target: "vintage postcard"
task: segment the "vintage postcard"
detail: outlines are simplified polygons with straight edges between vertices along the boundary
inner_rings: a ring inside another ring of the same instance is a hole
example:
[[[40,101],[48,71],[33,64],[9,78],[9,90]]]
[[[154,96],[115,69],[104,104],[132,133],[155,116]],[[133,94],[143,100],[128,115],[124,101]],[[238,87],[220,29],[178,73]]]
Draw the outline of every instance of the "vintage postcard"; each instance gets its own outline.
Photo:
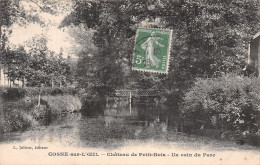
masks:
[[[119,165],[123,164],[162,165],[260,165],[260,132],[260,69],[259,65],[260,49],[260,2],[255,0],[224,1],[178,0],[0,0],[0,165],[54,165],[79,165],[84,164],[97,165]]]

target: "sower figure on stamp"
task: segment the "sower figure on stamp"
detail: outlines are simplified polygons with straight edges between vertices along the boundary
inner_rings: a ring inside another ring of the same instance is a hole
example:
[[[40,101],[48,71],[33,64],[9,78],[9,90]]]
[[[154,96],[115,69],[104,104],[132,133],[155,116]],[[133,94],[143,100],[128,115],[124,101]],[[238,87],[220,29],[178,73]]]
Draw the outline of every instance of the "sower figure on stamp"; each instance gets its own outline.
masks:
[[[161,63],[160,59],[157,58],[154,54],[154,49],[155,45],[157,45],[161,47],[163,47],[165,46],[161,44],[157,41],[163,39],[160,37],[156,37],[154,33],[152,33],[150,38],[149,36],[148,38],[141,46],[142,49],[145,50],[146,57],[145,61],[145,65],[146,63],[147,67],[152,66],[156,66],[156,68],[158,68],[160,63]]]

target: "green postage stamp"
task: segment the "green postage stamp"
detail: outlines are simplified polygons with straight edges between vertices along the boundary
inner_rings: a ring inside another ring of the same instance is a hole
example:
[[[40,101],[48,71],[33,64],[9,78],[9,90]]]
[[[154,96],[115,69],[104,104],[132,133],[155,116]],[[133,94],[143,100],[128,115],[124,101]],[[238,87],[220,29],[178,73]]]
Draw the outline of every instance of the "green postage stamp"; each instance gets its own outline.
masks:
[[[168,72],[169,62],[170,56],[171,42],[172,30],[161,29],[143,28],[139,28],[137,32],[137,34],[135,42],[135,48],[133,58],[133,64],[132,69],[135,70],[151,72],[159,73],[163,73],[167,74]]]

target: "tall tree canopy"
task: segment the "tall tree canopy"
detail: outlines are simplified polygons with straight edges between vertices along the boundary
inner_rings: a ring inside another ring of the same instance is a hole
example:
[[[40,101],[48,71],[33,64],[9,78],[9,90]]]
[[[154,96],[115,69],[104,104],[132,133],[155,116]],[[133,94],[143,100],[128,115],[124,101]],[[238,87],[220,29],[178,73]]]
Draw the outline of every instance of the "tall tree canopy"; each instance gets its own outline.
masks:
[[[28,85],[34,86],[42,83],[46,85],[54,84],[65,85],[69,82],[72,83],[69,79],[71,79],[71,68],[69,63],[73,63],[72,60],[67,60],[62,57],[63,51],[59,53],[52,49],[53,39],[57,39],[57,36],[53,36],[53,32],[59,32],[58,36],[62,30],[57,29],[59,22],[62,18],[62,12],[67,8],[66,3],[59,3],[59,1],[55,1],[13,0],[4,0],[0,2],[0,36],[1,40],[0,45],[0,69],[3,68],[10,81],[27,79]],[[60,49],[59,44],[61,44],[56,41],[54,49]]]
[[[233,72],[240,73],[242,68],[245,64],[245,59],[248,43],[250,39],[260,28],[259,21],[259,1],[241,0],[236,1],[216,0],[209,0],[205,1],[197,0],[147,0],[137,1],[133,0],[121,1],[83,1],[79,0],[75,2],[74,11],[63,20],[62,26],[68,26],[72,24],[76,26],[83,24],[88,28],[94,29],[93,42],[98,49],[93,55],[94,61],[88,60],[95,69],[91,70],[85,68],[85,72],[95,72],[96,78],[96,86],[125,87],[144,87],[149,88],[164,87],[168,88],[179,87],[188,87],[194,78],[199,77],[217,77],[224,73]],[[131,59],[134,48],[134,40],[137,27],[142,27],[165,28],[173,29],[173,38],[172,43],[170,67],[168,75],[162,75],[146,73],[131,72]],[[79,56],[89,56],[88,53],[84,53]]]

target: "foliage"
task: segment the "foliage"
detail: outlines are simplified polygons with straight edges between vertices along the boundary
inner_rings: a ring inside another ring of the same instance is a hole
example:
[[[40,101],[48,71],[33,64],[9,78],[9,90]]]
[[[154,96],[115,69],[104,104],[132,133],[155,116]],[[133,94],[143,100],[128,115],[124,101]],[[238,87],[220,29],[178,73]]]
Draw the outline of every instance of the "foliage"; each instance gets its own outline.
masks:
[[[42,96],[51,95],[55,93],[63,93],[63,95],[76,95],[78,93],[77,89],[73,88],[65,87],[67,88],[58,88],[44,87],[40,88],[36,87],[27,87],[29,88],[24,88],[26,91],[26,96],[31,97],[38,96],[40,91]],[[57,92],[58,91],[60,92]]]
[[[45,1],[47,2],[40,1],[36,3],[33,1],[8,0],[4,0],[0,2],[1,13],[0,14],[0,35],[1,41],[0,54],[1,64],[3,64],[4,71],[7,75],[10,82],[17,80],[21,80],[22,81],[27,80],[27,86],[39,86],[43,84],[47,86],[66,86],[73,83],[73,81],[70,64],[71,60],[65,59],[62,57],[63,53],[61,49],[60,54],[56,54],[48,49],[46,36],[42,35],[43,34],[33,36],[31,40],[27,40],[23,45],[13,45],[9,39],[10,35],[11,37],[13,26],[25,27],[31,24],[36,24],[40,27],[45,27],[47,22],[41,15],[42,13],[55,15],[60,8],[62,8],[61,4],[56,1]],[[28,9],[28,5],[30,6]]]
[[[25,76],[27,68],[28,61],[27,61],[28,59],[24,49],[21,47],[16,51],[12,51],[8,49],[5,49],[2,54],[2,61],[4,65],[4,71],[7,75],[10,81],[19,80],[23,80],[23,79]]]
[[[175,108],[179,106],[179,102],[180,104],[183,100],[182,101],[184,94],[184,92],[180,90],[173,90],[169,91],[165,94],[164,95],[165,98],[167,98],[166,106],[167,104],[169,107],[173,107]]]
[[[46,113],[49,113],[51,122],[56,122],[60,120],[63,120],[62,116],[68,114],[71,112],[79,111],[81,107],[80,100],[76,97],[67,95],[65,96],[43,96],[41,99],[41,106],[39,107],[37,106],[38,102],[38,97],[32,97],[31,100],[21,99],[13,101],[14,100],[5,100],[1,105],[0,109],[1,113],[0,119],[1,123],[0,128],[0,132],[3,133],[17,131],[23,131],[31,127],[38,125],[46,124],[45,121]],[[8,88],[11,89],[13,88]]]
[[[20,111],[13,111],[4,117],[3,127],[2,125],[4,133],[8,132],[19,131],[23,131],[27,129],[27,128],[31,126],[31,120],[32,119],[28,118],[27,114],[25,114]]]
[[[212,127],[223,129],[234,129],[240,133],[244,133],[257,132],[258,127],[256,119],[256,115],[259,115],[260,107],[259,108],[260,95],[259,80],[255,78],[251,79],[246,77],[242,77],[233,75],[227,75],[218,78],[206,79],[197,79],[194,85],[185,95],[184,100],[182,106],[182,111],[184,116],[191,119],[196,120],[204,120],[207,124],[207,126]]]
[[[80,102],[79,98],[69,95],[65,95],[63,96],[43,96],[42,99],[45,100],[50,107],[52,111],[58,114],[59,113],[62,111],[64,111],[71,112],[80,110],[81,106],[81,102]]]
[[[232,1],[201,1],[197,0],[181,1],[162,0],[122,1],[84,1],[78,0],[74,2],[74,9],[71,14],[64,19],[60,27],[67,26],[68,31],[75,39],[73,43],[74,47],[72,54],[76,54],[79,58],[76,74],[71,69],[73,66],[70,61],[60,58],[63,52],[61,50],[59,59],[53,58],[53,52],[47,50],[44,36],[39,36],[28,43],[30,48],[29,52],[25,53],[22,49],[17,51],[13,52],[6,46],[8,41],[8,33],[12,33],[8,28],[15,22],[23,25],[34,22],[44,27],[45,24],[37,13],[56,14],[60,4],[56,1],[41,2],[35,3],[32,1],[28,2],[37,6],[36,12],[32,10],[27,11],[22,4],[27,2],[14,1],[1,1],[2,14],[1,15],[1,52],[6,57],[3,61],[10,79],[28,79],[29,85],[34,86],[42,84],[49,86],[53,84],[61,86],[69,83],[73,83],[73,78],[72,74],[76,75],[80,86],[86,88],[90,88],[107,94],[117,88],[155,88],[178,89],[185,90],[191,85],[193,80],[198,77],[218,77],[225,73],[233,72],[240,74],[241,69],[245,64],[245,57],[247,49],[247,44],[251,37],[256,33],[259,28],[259,14],[258,10],[259,2],[246,0]],[[131,72],[131,59],[133,51],[136,28],[141,27],[168,28],[174,30],[171,54],[169,74],[165,75],[146,73]]]
[[[63,91],[61,89],[57,88],[53,89],[55,90],[52,90],[51,94],[52,96],[59,95],[63,95]]]
[[[256,32],[259,26],[259,15],[258,8],[259,2],[255,1],[242,0],[236,1],[200,1],[196,0],[188,1],[175,1],[165,0],[157,1],[153,0],[149,1],[79,1],[75,2],[74,10],[69,16],[65,18],[61,26],[82,26],[83,23],[87,28],[94,28],[93,42],[99,51],[77,54],[82,58],[87,59],[84,61],[91,61],[91,65],[84,67],[79,63],[80,72],[92,75],[90,82],[94,88],[102,87],[107,89],[124,88],[160,88],[186,90],[197,77],[218,77],[225,73],[233,72],[240,74],[241,70],[245,64],[245,57],[247,49],[247,43]],[[131,58],[134,45],[135,32],[139,26],[145,27],[162,28],[168,28],[174,30],[171,54],[169,74],[165,75],[131,72]],[[86,77],[81,77],[79,81],[88,83],[89,79]],[[93,54],[90,59],[89,54]]]
[[[3,61],[4,71],[7,75],[10,81],[18,80],[27,81],[27,86],[39,86],[43,84],[47,86],[51,86],[52,84],[58,86],[65,86],[70,83],[73,83],[70,81],[71,77],[71,69],[69,63],[71,62],[63,58],[61,53],[59,56],[54,56],[53,52],[48,51],[46,47],[42,49],[40,48],[36,48],[30,49],[28,54],[22,47],[16,50],[11,50],[8,48],[3,51],[2,57]]]
[[[17,88],[7,88],[5,92],[3,92],[3,98],[6,100],[16,100],[24,98],[26,94],[26,90],[25,89]]]
[[[52,122],[56,122],[58,120],[62,120],[62,116],[63,117],[70,114],[70,113],[79,111],[80,110],[82,105],[79,99],[76,97],[68,95],[63,95],[65,96],[43,96],[42,99],[47,102],[49,109],[50,107],[51,120]]]
[[[16,131],[23,131],[32,126],[34,122],[35,122],[33,118],[30,114],[28,110],[30,106],[31,105],[23,100],[16,100],[14,101],[5,101],[3,104],[1,110],[0,108],[2,115],[0,116],[1,120],[1,124],[2,123],[0,127],[2,132],[1,133],[11,132]]]

